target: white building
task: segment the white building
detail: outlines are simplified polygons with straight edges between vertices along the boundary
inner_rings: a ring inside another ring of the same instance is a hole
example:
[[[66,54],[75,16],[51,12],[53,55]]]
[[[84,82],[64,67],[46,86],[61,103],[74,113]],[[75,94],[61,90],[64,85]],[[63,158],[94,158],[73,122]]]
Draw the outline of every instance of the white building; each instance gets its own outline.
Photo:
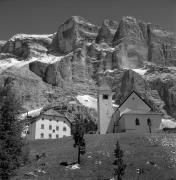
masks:
[[[66,116],[59,113],[54,110],[50,109],[51,110],[46,111],[38,116],[38,117],[32,119],[29,126],[29,134],[27,134],[26,138],[30,140],[41,139],[55,139],[64,137],[69,136],[71,136],[71,123],[67,117]]]
[[[116,126],[114,127],[114,131],[119,132],[130,132],[134,131],[149,132],[150,130],[153,132],[158,131],[159,127],[160,127],[161,121],[163,114],[158,112],[154,112],[152,108],[137,92],[133,91],[125,98],[125,99],[121,104],[116,112],[113,114],[112,119],[112,120]]]
[[[161,120],[163,115],[162,114],[158,112],[154,112],[150,106],[137,92],[133,91],[129,94],[119,106],[117,110],[114,112],[112,100],[112,94],[113,94],[111,89],[106,82],[99,87],[98,92],[98,130],[100,134],[103,134],[117,132],[122,132],[137,131],[148,132],[151,130],[152,132],[158,130],[161,123]]]

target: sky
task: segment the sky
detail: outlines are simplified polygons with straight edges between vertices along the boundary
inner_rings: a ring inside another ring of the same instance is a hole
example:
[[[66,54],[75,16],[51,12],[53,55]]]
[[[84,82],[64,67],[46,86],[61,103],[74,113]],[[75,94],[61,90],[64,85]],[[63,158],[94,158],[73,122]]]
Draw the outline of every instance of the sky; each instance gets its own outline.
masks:
[[[83,17],[91,22],[91,23],[100,25],[104,19],[112,19],[118,21],[124,16],[132,16],[147,22],[149,22],[160,25],[171,31],[176,32],[176,0],[0,0],[0,40],[7,40],[14,35],[18,33],[41,34],[48,34],[56,32],[60,24],[67,20],[70,17],[74,15],[78,15]]]

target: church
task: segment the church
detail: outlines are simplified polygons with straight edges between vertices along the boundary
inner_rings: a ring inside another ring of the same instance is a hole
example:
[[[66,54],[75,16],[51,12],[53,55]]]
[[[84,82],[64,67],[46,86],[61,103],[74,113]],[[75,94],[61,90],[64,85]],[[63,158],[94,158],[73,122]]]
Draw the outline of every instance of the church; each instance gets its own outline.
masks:
[[[156,132],[159,128],[163,114],[158,112],[153,111],[152,107],[135,91],[132,91],[116,109],[113,107],[112,98],[113,94],[111,89],[108,84],[105,82],[103,84],[99,86],[98,91],[98,132],[101,134],[111,133],[126,132]]]

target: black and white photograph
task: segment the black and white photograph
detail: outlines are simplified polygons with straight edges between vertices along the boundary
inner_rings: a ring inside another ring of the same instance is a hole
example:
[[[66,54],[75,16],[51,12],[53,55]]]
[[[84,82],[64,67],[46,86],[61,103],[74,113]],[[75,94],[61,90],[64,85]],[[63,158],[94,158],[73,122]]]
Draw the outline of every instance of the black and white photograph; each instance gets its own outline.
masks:
[[[0,180],[176,180],[176,0],[0,0]]]

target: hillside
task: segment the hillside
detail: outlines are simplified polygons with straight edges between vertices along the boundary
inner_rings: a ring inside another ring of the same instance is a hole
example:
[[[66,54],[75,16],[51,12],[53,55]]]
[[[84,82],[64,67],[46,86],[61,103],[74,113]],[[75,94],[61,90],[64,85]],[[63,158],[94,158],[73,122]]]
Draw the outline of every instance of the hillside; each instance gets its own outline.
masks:
[[[29,144],[30,152],[30,158],[31,162],[23,167],[18,171],[18,179],[23,180],[28,179],[49,180],[47,179],[56,180],[67,180],[71,179],[80,180],[95,180],[100,176],[104,178],[108,179],[112,178],[113,171],[113,167],[112,163],[114,159],[113,153],[117,139],[120,141],[120,145],[124,152],[124,159],[127,165],[126,174],[123,180],[128,180],[137,179],[136,169],[139,168],[143,169],[143,173],[139,176],[141,180],[171,180],[171,178],[175,179],[176,175],[176,145],[175,140],[176,136],[173,134],[137,134],[122,133],[118,134],[96,135],[86,135],[86,154],[81,157],[81,162],[80,169],[70,169],[60,165],[61,160],[62,161],[71,163],[77,160],[77,150],[73,148],[73,142],[72,137],[64,138],[57,140],[44,140],[32,142]],[[40,173],[36,173],[38,177],[25,177],[24,174],[36,170],[42,162],[46,164],[46,170],[47,174]],[[45,152],[47,157],[41,162],[35,160],[35,155]],[[16,179],[17,177],[12,178]]]
[[[172,119],[176,118],[176,90],[176,38],[175,34],[163,28],[153,24],[144,22],[133,17],[123,17],[118,21],[105,19],[100,26],[95,25],[83,18],[78,16],[73,16],[61,24],[53,34],[40,35],[20,34],[15,35],[7,41],[0,41],[0,84],[3,85],[8,82],[19,93],[23,103],[23,107],[27,110],[32,110],[44,107],[52,104],[56,105],[63,102],[68,103],[75,100],[77,96],[90,96],[95,99],[96,97],[97,86],[106,78],[115,93],[113,97],[116,104],[120,104],[124,99],[128,93],[134,89],[157,111],[163,112],[166,119]]]

